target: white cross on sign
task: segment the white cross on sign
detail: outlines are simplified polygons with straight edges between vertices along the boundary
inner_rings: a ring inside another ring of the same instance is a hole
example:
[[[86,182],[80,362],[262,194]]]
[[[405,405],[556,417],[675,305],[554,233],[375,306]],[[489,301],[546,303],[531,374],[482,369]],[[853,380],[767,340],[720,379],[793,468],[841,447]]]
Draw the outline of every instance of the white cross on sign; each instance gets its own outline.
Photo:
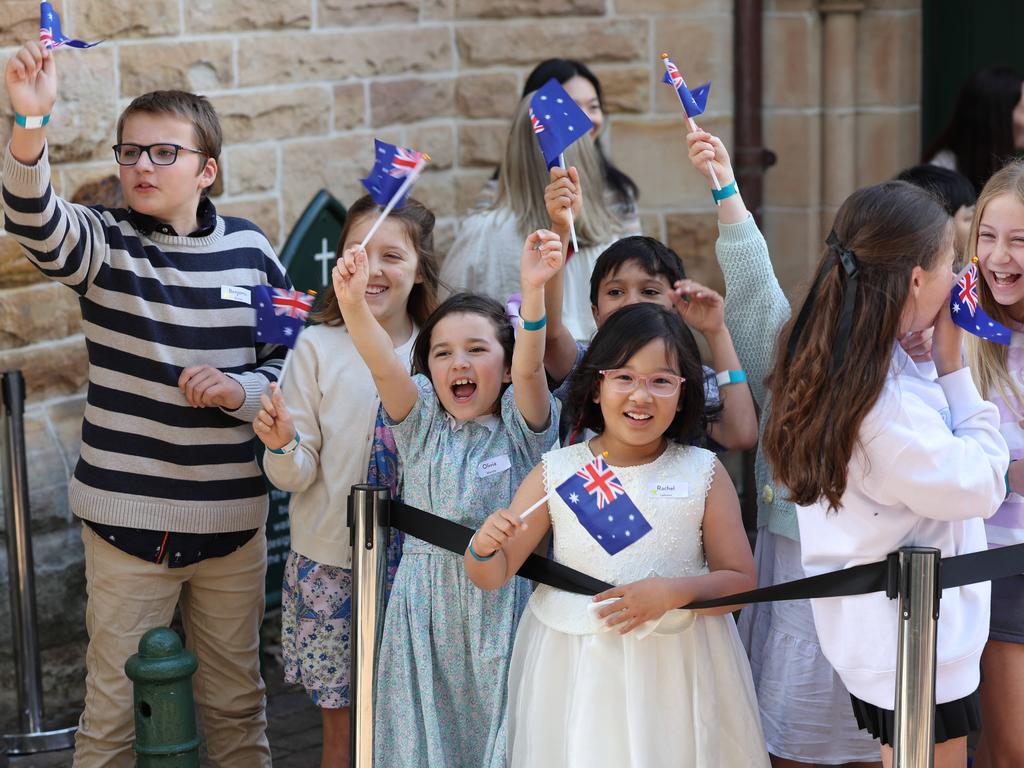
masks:
[[[325,286],[328,285],[328,263],[335,261],[335,251],[327,251],[327,242],[326,238],[322,238],[322,248],[321,252],[314,255],[315,260],[321,263],[321,285]]]

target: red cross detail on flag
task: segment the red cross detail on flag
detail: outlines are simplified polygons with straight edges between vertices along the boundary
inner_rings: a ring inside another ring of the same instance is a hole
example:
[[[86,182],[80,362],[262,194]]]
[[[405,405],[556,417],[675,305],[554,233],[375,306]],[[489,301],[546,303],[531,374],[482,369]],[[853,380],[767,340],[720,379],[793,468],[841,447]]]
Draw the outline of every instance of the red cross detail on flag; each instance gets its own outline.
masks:
[[[40,42],[42,43],[44,48],[54,48],[52,32],[49,28],[40,28]]]
[[[672,81],[672,86],[678,89],[683,83],[683,78],[676,65],[670,60],[666,60],[666,69]]]
[[[422,153],[396,146],[391,168],[388,172],[392,177],[399,178],[407,176],[412,172],[423,157]]]
[[[594,460],[583,466],[576,474],[586,481],[583,489],[592,496],[596,496],[598,509],[602,509],[616,498],[625,494],[625,490],[620,481],[615,477],[614,473],[606,464],[601,456],[597,456]]]
[[[960,279],[957,284],[959,291],[959,298],[968,308],[972,316],[975,314],[978,303],[978,293],[977,295],[978,284],[976,267],[972,264],[970,268],[966,271]]]
[[[542,133],[545,129],[544,125],[540,121],[536,116],[532,108],[529,110],[529,114],[534,134]]]
[[[312,296],[297,291],[278,288],[274,288],[274,293],[272,300],[275,314],[279,316],[286,315],[291,318],[305,321],[313,305],[314,300]]]

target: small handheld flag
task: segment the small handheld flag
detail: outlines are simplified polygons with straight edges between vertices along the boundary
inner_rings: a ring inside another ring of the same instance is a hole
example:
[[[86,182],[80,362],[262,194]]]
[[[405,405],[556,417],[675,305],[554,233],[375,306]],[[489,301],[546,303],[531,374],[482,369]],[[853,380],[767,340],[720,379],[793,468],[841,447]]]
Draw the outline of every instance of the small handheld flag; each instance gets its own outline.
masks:
[[[62,33],[60,18],[49,2],[40,2],[40,41],[44,48],[51,49],[64,45],[81,49],[89,48],[98,45],[100,41],[93,43],[67,37]]]
[[[991,319],[980,305],[978,295],[979,276],[977,265],[972,262],[961,274],[951,291],[950,309],[954,323],[965,330],[987,341],[1005,345],[1010,345],[1011,331],[1007,327]]]
[[[314,297],[296,290],[259,285],[252,288],[253,302],[256,309],[256,339],[258,343],[281,344],[293,349],[313,305]]]
[[[390,212],[395,208],[404,204],[412,187],[429,159],[429,155],[375,139],[375,162],[370,174],[361,181],[374,201],[385,208],[361,242],[360,246],[364,247]]]
[[[530,118],[533,129],[549,169],[559,164],[560,155],[578,139],[584,136],[593,128],[593,124],[586,114],[553,77],[533,94],[530,104]]]
[[[605,551],[613,555],[632,544],[651,531],[652,527],[629,497],[621,482],[607,465],[603,456],[599,455],[582,467],[569,478],[555,488],[556,492],[575,514],[580,523]]]
[[[706,108],[711,82],[705,83],[693,91],[689,90],[678,68],[665,52],[661,55],[666,71],[663,80],[674,88],[679,99],[681,107],[692,131],[697,131],[697,126],[694,117],[703,113]],[[710,161],[708,161],[707,166],[716,190],[721,190],[722,186]]]

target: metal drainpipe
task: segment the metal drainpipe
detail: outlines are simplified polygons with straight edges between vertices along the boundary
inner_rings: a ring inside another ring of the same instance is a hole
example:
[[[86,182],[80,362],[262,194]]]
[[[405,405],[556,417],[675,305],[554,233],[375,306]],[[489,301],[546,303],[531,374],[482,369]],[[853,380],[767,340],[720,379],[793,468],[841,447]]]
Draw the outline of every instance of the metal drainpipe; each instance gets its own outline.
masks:
[[[762,230],[763,196],[763,178],[766,169],[775,163],[776,155],[763,146],[762,121],[762,58],[763,12],[761,0],[734,0],[734,140],[733,161],[738,186],[742,191],[743,199],[758,225]],[[742,507],[744,522],[750,530],[756,527],[758,490],[754,470],[756,449],[744,452],[742,482],[743,486]]]

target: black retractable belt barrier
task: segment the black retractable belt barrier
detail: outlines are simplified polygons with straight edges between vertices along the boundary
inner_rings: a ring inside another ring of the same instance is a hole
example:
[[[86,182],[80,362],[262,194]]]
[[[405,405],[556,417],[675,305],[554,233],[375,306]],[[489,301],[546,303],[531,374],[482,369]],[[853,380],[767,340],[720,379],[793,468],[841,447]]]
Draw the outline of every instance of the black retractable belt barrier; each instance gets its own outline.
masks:
[[[693,602],[681,607],[688,609],[707,609],[732,605],[802,599],[848,596],[884,591],[891,599],[898,596],[899,570],[897,553],[891,553],[886,560],[862,565],[709,600]],[[940,561],[940,588],[944,589],[1003,578],[1024,573],[1024,543],[1001,548],[946,558]],[[390,504],[390,525],[410,535],[446,550],[460,555],[464,553],[474,530],[465,526],[394,500]],[[546,558],[532,554],[516,574],[522,577],[577,594],[595,595],[614,586]]]

